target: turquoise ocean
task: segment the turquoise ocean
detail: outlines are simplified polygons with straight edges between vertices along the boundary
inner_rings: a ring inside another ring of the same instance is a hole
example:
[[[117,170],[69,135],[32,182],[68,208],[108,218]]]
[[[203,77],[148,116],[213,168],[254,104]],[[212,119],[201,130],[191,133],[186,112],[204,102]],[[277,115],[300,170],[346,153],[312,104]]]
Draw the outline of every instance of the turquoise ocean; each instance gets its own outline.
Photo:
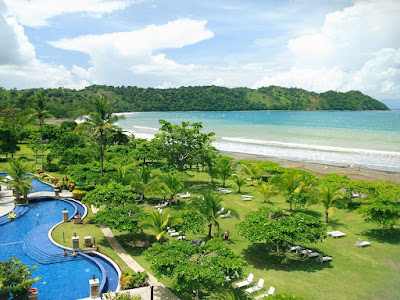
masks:
[[[158,120],[163,119],[175,124],[179,124],[183,121],[202,122],[203,126],[203,132],[215,132],[214,146],[218,149],[223,151],[253,154],[283,159],[312,162],[330,165],[350,166],[389,171],[400,172],[400,109],[390,111],[269,111],[195,112],[148,112],[124,113],[125,119],[119,121],[118,125],[138,138],[152,139],[160,126]]]

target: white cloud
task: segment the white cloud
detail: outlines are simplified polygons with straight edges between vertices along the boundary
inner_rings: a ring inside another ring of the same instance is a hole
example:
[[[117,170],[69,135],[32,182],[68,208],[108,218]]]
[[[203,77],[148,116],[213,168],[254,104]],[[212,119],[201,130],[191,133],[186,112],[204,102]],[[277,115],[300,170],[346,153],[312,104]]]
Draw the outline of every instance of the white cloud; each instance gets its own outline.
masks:
[[[187,77],[187,74],[204,67],[191,64],[179,64],[172,60],[167,58],[165,54],[156,52],[169,48],[181,48],[213,37],[213,32],[206,28],[207,21],[202,20],[180,19],[160,26],[150,25],[140,30],[136,30],[128,32],[118,32],[109,34],[80,36],[72,39],[65,39],[49,42],[55,47],[67,50],[80,51],[89,54],[92,67],[87,70],[94,82],[100,83],[123,84],[137,84],[136,78],[140,78],[141,82],[145,85],[154,86],[154,81],[153,83],[146,81],[152,79],[144,79],[142,75],[149,75],[157,77]]]
[[[56,16],[66,13],[87,13],[88,15],[101,16],[107,13],[110,13],[116,10],[122,10],[133,3],[139,1],[129,0],[67,0],[69,1],[61,0],[3,0],[8,7],[10,16],[15,16],[20,24],[33,27],[48,26],[49,24],[48,20]]]
[[[225,84],[225,82],[223,78],[220,77],[218,78],[212,82],[213,85],[218,86],[224,86]]]

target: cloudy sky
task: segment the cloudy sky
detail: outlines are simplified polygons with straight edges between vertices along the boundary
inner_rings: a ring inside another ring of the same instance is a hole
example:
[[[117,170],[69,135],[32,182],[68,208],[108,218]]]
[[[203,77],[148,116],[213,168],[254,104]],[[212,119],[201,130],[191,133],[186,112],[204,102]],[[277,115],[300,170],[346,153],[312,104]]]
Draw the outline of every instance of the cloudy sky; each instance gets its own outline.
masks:
[[[345,91],[356,89],[379,99],[400,99],[400,0],[394,0],[213,0],[0,0],[0,85],[6,88],[59,87],[81,88],[90,84],[129,85],[144,87],[174,87],[194,85],[217,85],[231,87],[244,86],[254,88],[272,85],[302,88],[319,92],[330,90]]]

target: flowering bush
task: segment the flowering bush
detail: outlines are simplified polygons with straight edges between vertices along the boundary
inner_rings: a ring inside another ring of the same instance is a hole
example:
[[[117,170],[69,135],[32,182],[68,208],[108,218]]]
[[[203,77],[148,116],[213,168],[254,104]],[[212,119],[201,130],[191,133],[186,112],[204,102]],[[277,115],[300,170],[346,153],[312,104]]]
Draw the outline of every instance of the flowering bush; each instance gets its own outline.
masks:
[[[130,273],[125,273],[121,278],[121,288],[124,289],[130,289],[145,286],[147,286],[147,273],[145,272],[134,272]]]
[[[73,191],[75,187],[75,183],[68,183],[68,189],[71,193]]]
[[[38,174],[41,174],[45,172],[43,170],[40,170],[39,169]]]
[[[87,193],[86,191],[77,190],[73,190],[72,193],[72,198],[78,200],[80,200],[80,202]]]
[[[55,184],[60,181],[58,180],[60,179],[54,178],[53,178],[52,177],[51,182]]]

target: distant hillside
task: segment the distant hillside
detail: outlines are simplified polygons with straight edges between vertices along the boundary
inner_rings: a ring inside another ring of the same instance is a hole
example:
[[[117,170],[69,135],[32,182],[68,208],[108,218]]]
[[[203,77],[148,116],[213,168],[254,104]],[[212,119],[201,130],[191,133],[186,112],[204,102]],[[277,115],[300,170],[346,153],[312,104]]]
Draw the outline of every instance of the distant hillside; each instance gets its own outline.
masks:
[[[81,90],[73,90],[64,88],[50,89],[6,90],[0,88],[0,110],[11,103],[23,108],[36,91],[41,91],[46,98],[51,99],[51,108],[56,117],[68,117],[80,115],[86,111],[88,100],[97,94],[103,94],[114,100],[118,112],[142,111],[215,111],[244,110],[368,110],[389,110],[386,105],[358,91],[352,91],[345,93],[330,91],[320,94],[296,88],[286,88],[273,86],[256,89],[242,88],[229,88],[213,86],[184,87],[167,89],[142,88],[127,86],[117,87],[101,85],[93,85]]]

